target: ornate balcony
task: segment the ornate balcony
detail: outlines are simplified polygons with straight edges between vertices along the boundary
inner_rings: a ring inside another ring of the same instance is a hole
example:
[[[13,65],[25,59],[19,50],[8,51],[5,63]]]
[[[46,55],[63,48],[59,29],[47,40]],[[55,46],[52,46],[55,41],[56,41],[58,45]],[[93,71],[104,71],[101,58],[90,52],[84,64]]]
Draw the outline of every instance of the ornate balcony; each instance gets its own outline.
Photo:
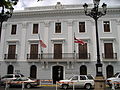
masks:
[[[63,62],[76,60],[80,61],[80,60],[84,61],[82,60],[88,61],[86,60],[90,59],[90,53],[85,54],[81,54],[75,53],[77,54],[73,53],[63,53],[59,54],[51,53],[45,53],[41,54],[27,54],[27,60],[30,61],[39,61],[40,60],[45,61],[43,60],[47,61],[51,61],[49,62],[53,61],[51,62],[58,61]]]
[[[17,54],[4,54],[4,59],[7,60],[5,59],[10,59],[17,60]]]
[[[109,61],[107,60],[112,61],[117,60],[117,53],[112,53],[108,54],[102,53],[102,57],[104,61]]]

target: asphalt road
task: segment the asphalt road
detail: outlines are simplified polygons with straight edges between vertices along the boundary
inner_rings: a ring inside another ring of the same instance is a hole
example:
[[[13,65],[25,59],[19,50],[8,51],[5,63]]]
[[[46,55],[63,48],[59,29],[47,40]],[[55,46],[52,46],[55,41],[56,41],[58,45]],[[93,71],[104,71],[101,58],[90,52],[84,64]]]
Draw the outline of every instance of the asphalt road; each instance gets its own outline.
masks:
[[[39,87],[27,89],[25,88],[26,89],[19,88],[21,87],[17,88],[11,88],[5,89],[4,87],[0,87],[0,90],[56,90],[56,89],[55,85],[54,87],[46,86],[42,86],[44,87]],[[76,89],[74,89],[74,90],[85,90],[87,89],[78,88]],[[113,90],[110,88],[106,88],[106,90]],[[57,90],[65,90],[63,89],[57,88]],[[116,89],[114,90],[120,90],[120,88]],[[67,89],[68,90],[73,90],[73,89]],[[91,90],[93,90],[92,88]]]

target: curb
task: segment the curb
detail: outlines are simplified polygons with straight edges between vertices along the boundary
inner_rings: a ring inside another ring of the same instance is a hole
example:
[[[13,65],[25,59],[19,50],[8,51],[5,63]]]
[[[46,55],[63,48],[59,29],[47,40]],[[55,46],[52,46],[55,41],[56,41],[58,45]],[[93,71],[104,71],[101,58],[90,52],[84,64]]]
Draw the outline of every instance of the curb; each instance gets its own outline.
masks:
[[[52,87],[56,87],[56,85],[37,85],[39,86],[43,86]],[[58,84],[57,86],[59,86]]]

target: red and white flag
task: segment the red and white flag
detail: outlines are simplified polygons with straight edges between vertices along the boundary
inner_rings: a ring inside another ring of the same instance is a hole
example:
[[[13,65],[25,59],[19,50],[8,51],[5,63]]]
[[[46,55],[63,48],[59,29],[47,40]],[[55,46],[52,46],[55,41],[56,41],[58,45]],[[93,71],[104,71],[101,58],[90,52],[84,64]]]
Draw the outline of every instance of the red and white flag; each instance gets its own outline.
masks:
[[[46,48],[47,47],[45,43],[41,40],[39,40],[40,42],[40,46],[44,48]]]
[[[83,40],[79,39],[78,39],[74,37],[74,43],[78,43],[82,45],[86,44],[85,43]]]

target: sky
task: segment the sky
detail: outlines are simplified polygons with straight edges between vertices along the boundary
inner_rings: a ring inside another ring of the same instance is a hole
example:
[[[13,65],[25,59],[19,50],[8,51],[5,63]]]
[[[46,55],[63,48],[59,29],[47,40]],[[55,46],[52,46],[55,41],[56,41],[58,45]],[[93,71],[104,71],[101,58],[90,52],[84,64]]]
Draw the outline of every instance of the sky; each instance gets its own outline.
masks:
[[[92,4],[93,2],[93,0],[41,0],[37,2],[37,0],[19,0],[18,4],[13,8],[16,10],[24,10],[25,7],[30,7],[41,6],[45,6],[56,5],[57,2],[61,2],[62,5],[79,4],[85,4],[83,3]],[[120,0],[100,0],[100,5],[103,5],[101,4],[106,3],[108,7],[118,7],[119,6],[120,8]]]

